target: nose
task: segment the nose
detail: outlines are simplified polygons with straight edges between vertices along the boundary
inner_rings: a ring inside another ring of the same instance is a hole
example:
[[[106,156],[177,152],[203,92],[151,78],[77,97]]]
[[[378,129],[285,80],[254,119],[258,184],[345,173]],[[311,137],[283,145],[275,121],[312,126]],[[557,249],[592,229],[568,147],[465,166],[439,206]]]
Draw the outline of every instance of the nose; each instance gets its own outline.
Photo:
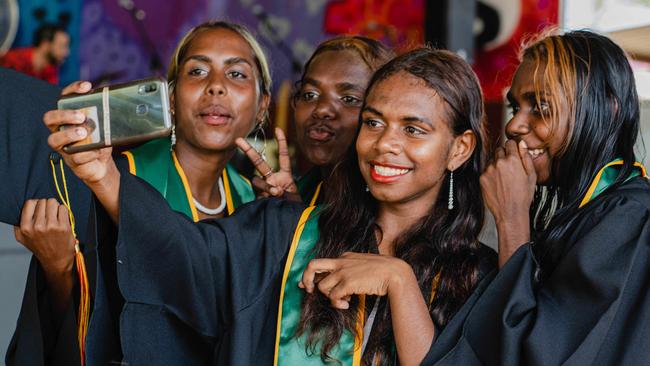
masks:
[[[213,96],[223,96],[227,95],[227,88],[225,82],[221,76],[215,74],[210,78],[207,86],[206,87],[206,94]]]
[[[514,114],[512,118],[507,123],[505,129],[506,136],[510,139],[515,139],[530,133],[531,129],[530,120],[529,122],[524,113],[519,112]]]
[[[396,155],[400,154],[403,150],[403,145],[399,133],[396,129],[389,126],[382,131],[379,135],[374,145],[375,148],[379,154],[391,154]]]
[[[336,118],[337,114],[337,108],[334,101],[329,97],[325,96],[321,96],[317,101],[312,112],[312,117],[316,119],[325,120],[331,120]]]

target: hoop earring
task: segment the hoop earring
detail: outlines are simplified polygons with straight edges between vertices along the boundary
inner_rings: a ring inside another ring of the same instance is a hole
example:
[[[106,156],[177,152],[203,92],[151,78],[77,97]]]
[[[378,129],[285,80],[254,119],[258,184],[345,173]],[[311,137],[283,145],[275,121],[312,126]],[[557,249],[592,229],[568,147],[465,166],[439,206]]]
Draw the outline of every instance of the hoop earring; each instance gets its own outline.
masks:
[[[267,145],[267,141],[264,128],[263,127],[264,122],[260,121],[257,126],[256,129],[254,137],[254,145],[257,146],[258,144],[258,137],[261,132],[263,144],[262,149],[260,153],[264,161],[267,161],[266,152]]]
[[[448,209],[451,210],[454,208],[453,186],[454,184],[453,171],[450,171],[449,188],[448,205]]]

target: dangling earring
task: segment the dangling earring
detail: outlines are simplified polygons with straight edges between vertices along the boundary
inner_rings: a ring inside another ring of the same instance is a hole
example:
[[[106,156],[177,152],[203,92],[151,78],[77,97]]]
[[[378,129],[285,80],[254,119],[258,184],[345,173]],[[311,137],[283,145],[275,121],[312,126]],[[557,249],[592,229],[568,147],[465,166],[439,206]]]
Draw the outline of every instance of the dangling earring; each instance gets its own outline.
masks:
[[[454,203],[453,190],[454,180],[453,175],[453,171],[450,171],[449,188],[448,205],[448,209],[451,210],[454,208]]]
[[[258,136],[261,132],[263,144],[262,149],[261,153],[260,154],[265,162],[267,159],[266,154],[267,140],[265,135],[265,131],[263,127],[264,123],[264,121],[260,121],[256,127],[256,131],[254,137],[254,144],[257,149],[258,141]]]
[[[367,184],[365,187],[365,191],[368,192],[371,190],[369,188]]]
[[[171,141],[170,151],[173,150],[174,147],[176,143],[175,125],[176,124],[172,124],[172,130],[170,139]]]
[[[171,131],[170,142],[171,140],[170,151],[172,151],[176,143],[175,125],[175,121],[172,121]],[[172,116],[172,120],[174,119],[175,113],[174,109],[171,109],[170,111]]]

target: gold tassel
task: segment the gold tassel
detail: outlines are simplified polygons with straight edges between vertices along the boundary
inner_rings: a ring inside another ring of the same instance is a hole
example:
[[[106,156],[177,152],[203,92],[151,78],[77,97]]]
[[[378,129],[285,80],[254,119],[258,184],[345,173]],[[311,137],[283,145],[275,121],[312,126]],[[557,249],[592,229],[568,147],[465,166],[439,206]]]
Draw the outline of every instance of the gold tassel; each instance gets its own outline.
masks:
[[[75,227],[75,219],[71,207],[65,174],[63,165],[58,159],[64,190],[65,198],[60,189],[55,168],[53,155],[50,155],[50,163],[52,170],[53,177],[56,189],[60,199],[67,209],[71,226],[72,233],[75,240],[75,260],[79,279],[80,289],[80,300],[78,314],[78,327],[77,332],[80,355],[81,365],[85,365],[85,340],[88,327],[90,308],[90,294],[87,274],[84,257],[79,245]]]

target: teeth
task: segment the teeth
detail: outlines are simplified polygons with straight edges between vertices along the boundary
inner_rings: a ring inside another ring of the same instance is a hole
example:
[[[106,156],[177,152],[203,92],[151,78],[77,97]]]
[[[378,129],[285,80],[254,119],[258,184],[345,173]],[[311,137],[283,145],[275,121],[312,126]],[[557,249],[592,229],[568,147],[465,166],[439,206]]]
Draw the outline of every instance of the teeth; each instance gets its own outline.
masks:
[[[534,158],[544,153],[545,149],[529,149],[528,152],[530,156]]]
[[[403,175],[407,173],[408,173],[409,169],[398,169],[389,167],[374,165],[374,169],[376,173],[382,176],[392,176]]]

